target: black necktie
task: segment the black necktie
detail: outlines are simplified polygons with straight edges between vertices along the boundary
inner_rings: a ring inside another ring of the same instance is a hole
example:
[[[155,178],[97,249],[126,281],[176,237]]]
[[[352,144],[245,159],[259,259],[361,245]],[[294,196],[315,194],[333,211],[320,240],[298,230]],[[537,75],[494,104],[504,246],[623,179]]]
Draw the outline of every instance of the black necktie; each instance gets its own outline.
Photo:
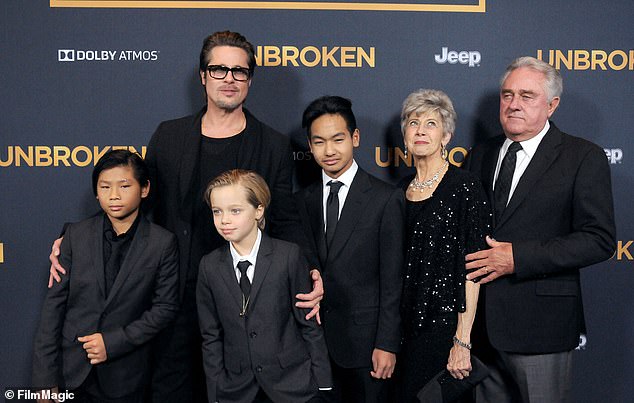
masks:
[[[249,298],[251,287],[251,283],[246,273],[248,268],[252,264],[248,261],[241,261],[236,264],[241,274],[239,284],[245,301]]]
[[[503,159],[501,165],[495,185],[494,195],[495,197],[495,210],[496,222],[498,222],[506,207],[509,197],[510,190],[516,164],[516,153],[522,148],[519,142],[513,142],[509,147],[506,154]]]
[[[339,201],[338,194],[339,190],[343,184],[342,182],[337,182],[329,181],[326,185],[330,187],[330,192],[326,204],[326,241],[328,248],[331,243],[334,236],[335,231],[338,220],[339,210]]]

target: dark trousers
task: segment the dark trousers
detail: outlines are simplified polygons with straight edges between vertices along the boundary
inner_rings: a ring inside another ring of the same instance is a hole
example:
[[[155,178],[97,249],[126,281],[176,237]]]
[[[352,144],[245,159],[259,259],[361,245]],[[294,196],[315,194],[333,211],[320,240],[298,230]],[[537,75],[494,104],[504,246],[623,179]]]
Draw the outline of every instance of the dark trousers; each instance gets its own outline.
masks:
[[[110,398],[100,386],[94,368],[93,368],[84,382],[77,389],[72,391],[74,395],[72,402],[79,403],[144,403],[144,391],[140,390],[134,393],[124,396],[116,398]],[[109,391],[113,393],[117,391]]]
[[[154,340],[154,359],[152,383],[152,402],[156,403],[173,402],[185,403],[206,402],[207,398],[206,387],[202,362],[201,337],[198,322],[195,295],[195,283],[187,283],[183,302],[178,317],[172,325],[162,331]]]
[[[389,401],[390,386],[391,380],[382,380],[373,378],[370,374],[371,368],[343,368],[339,366],[331,360],[334,388],[332,393],[334,402],[343,403],[383,403]]]
[[[331,396],[329,390],[324,392],[318,392],[315,397],[311,398],[307,403],[334,403]],[[270,399],[262,389],[259,389],[258,393],[256,397],[252,403],[274,403],[272,399]]]
[[[565,403],[570,402],[572,363],[573,351],[545,354],[516,354],[496,350],[493,355],[493,360],[486,363],[491,373],[476,389],[476,403],[482,403]]]

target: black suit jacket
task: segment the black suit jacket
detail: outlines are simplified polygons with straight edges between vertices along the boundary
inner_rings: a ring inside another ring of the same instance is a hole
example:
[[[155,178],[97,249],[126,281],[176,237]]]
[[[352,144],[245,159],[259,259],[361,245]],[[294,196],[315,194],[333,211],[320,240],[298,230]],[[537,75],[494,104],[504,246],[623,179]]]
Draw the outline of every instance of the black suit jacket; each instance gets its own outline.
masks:
[[[391,352],[398,352],[400,340],[400,317],[399,308],[402,289],[402,270],[404,250],[404,196],[401,190],[374,177],[359,168],[350,188],[338,222],[330,250],[327,252],[324,230],[322,181],[318,181],[297,193],[298,205],[304,225],[320,263],[325,291],[324,299],[321,305],[321,313],[330,357],[340,366],[350,368],[372,367],[371,357],[374,347]]]
[[[141,217],[134,237],[110,292],[106,299],[103,254],[103,220],[107,219],[103,214],[68,226],[61,247],[60,262],[68,273],[48,291],[42,310],[40,324],[35,338],[32,382],[35,387],[63,386],[73,389],[81,385],[93,367],[89,361],[78,337],[101,331],[107,354],[107,361],[94,367],[101,386],[110,397],[119,397],[139,390],[147,380],[150,355],[150,339],[173,320],[178,310],[178,256],[176,240],[172,234]]]
[[[490,342],[497,349],[510,352],[535,354],[566,351],[577,347],[580,333],[585,330],[579,272],[580,268],[608,259],[615,250],[615,230],[610,172],[608,162],[602,149],[589,141],[563,133],[551,122],[550,128],[521,178],[503,214],[495,225],[493,236],[498,241],[512,243],[515,273],[498,279],[485,286],[485,312],[486,328]],[[479,175],[493,205],[493,178],[499,151],[505,137],[498,136],[473,149],[465,162],[465,167]]]
[[[160,123],[150,141],[146,156],[151,178],[152,191],[146,204],[151,211],[154,222],[170,230],[177,236],[180,253],[180,269],[181,295],[184,289],[190,264],[190,251],[194,202],[190,189],[198,185],[196,183],[201,136],[201,119],[206,110],[206,106],[198,114]],[[259,121],[245,109],[244,111],[247,120],[245,132],[241,137],[236,168],[253,170],[263,177],[271,190],[272,197],[271,204],[267,211],[267,232],[272,236],[294,242],[303,246],[307,245],[292,194],[292,184],[293,162],[289,139]],[[197,270],[197,266],[190,269]]]
[[[274,402],[298,403],[307,401],[318,392],[319,387],[331,387],[332,383],[327,351],[322,330],[314,319],[307,321],[304,316],[309,312],[295,307],[295,293],[309,292],[311,288],[310,278],[306,274],[306,263],[297,245],[263,235],[258,254],[246,317],[241,317],[242,295],[236,276],[228,244],[207,255],[201,260],[197,289],[197,299],[199,322],[203,340],[202,347],[209,402],[252,402],[261,387]]]

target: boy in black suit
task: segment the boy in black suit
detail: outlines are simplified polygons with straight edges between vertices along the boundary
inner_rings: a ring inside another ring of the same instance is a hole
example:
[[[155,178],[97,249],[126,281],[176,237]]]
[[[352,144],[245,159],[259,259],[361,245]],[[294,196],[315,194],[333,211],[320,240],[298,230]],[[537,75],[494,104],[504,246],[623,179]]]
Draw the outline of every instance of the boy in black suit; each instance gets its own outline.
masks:
[[[294,306],[294,295],[310,290],[310,279],[305,274],[306,263],[297,245],[269,237],[263,233],[265,209],[270,205],[271,195],[265,180],[255,172],[243,170],[230,170],[211,180],[204,197],[211,208],[215,227],[227,243],[201,259],[197,288],[198,313],[203,342],[202,347],[209,402],[236,403],[258,402],[297,403],[320,401],[320,389],[331,389],[331,374],[323,332],[316,322],[305,318],[307,312]]]
[[[325,295],[322,304],[321,315],[333,370],[335,392],[340,402],[387,402],[387,379],[392,376],[400,340],[400,322],[399,307],[402,284],[404,221],[404,197],[401,190],[370,175],[358,167],[353,157],[353,151],[359,144],[360,133],[349,100],[334,96],[326,96],[313,101],[304,112],[302,125],[306,128],[311,152],[322,169],[322,179],[297,194],[298,206],[319,262],[324,282]]]
[[[176,240],[172,234],[146,220],[139,212],[140,203],[148,194],[150,188],[148,170],[140,156],[125,150],[115,150],[105,154],[95,166],[92,177],[94,192],[104,213],[67,226],[61,248],[60,261],[67,270],[67,274],[48,291],[42,310],[40,325],[35,338],[32,382],[35,387],[56,392],[62,387],[74,391],[74,401],[87,402],[141,402],[149,378],[148,363],[150,356],[150,339],[175,318],[178,308],[178,257]]]

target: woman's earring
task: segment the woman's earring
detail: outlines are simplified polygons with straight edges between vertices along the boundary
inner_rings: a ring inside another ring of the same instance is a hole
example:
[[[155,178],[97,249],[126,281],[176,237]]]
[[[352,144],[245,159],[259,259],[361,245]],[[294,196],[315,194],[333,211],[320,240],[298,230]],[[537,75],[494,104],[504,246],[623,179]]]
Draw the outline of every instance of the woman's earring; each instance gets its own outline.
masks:
[[[404,148],[404,156],[406,160],[408,157],[408,150],[406,145]]]
[[[448,152],[445,145],[443,143],[441,150],[441,155],[442,159],[447,160],[448,156]]]

